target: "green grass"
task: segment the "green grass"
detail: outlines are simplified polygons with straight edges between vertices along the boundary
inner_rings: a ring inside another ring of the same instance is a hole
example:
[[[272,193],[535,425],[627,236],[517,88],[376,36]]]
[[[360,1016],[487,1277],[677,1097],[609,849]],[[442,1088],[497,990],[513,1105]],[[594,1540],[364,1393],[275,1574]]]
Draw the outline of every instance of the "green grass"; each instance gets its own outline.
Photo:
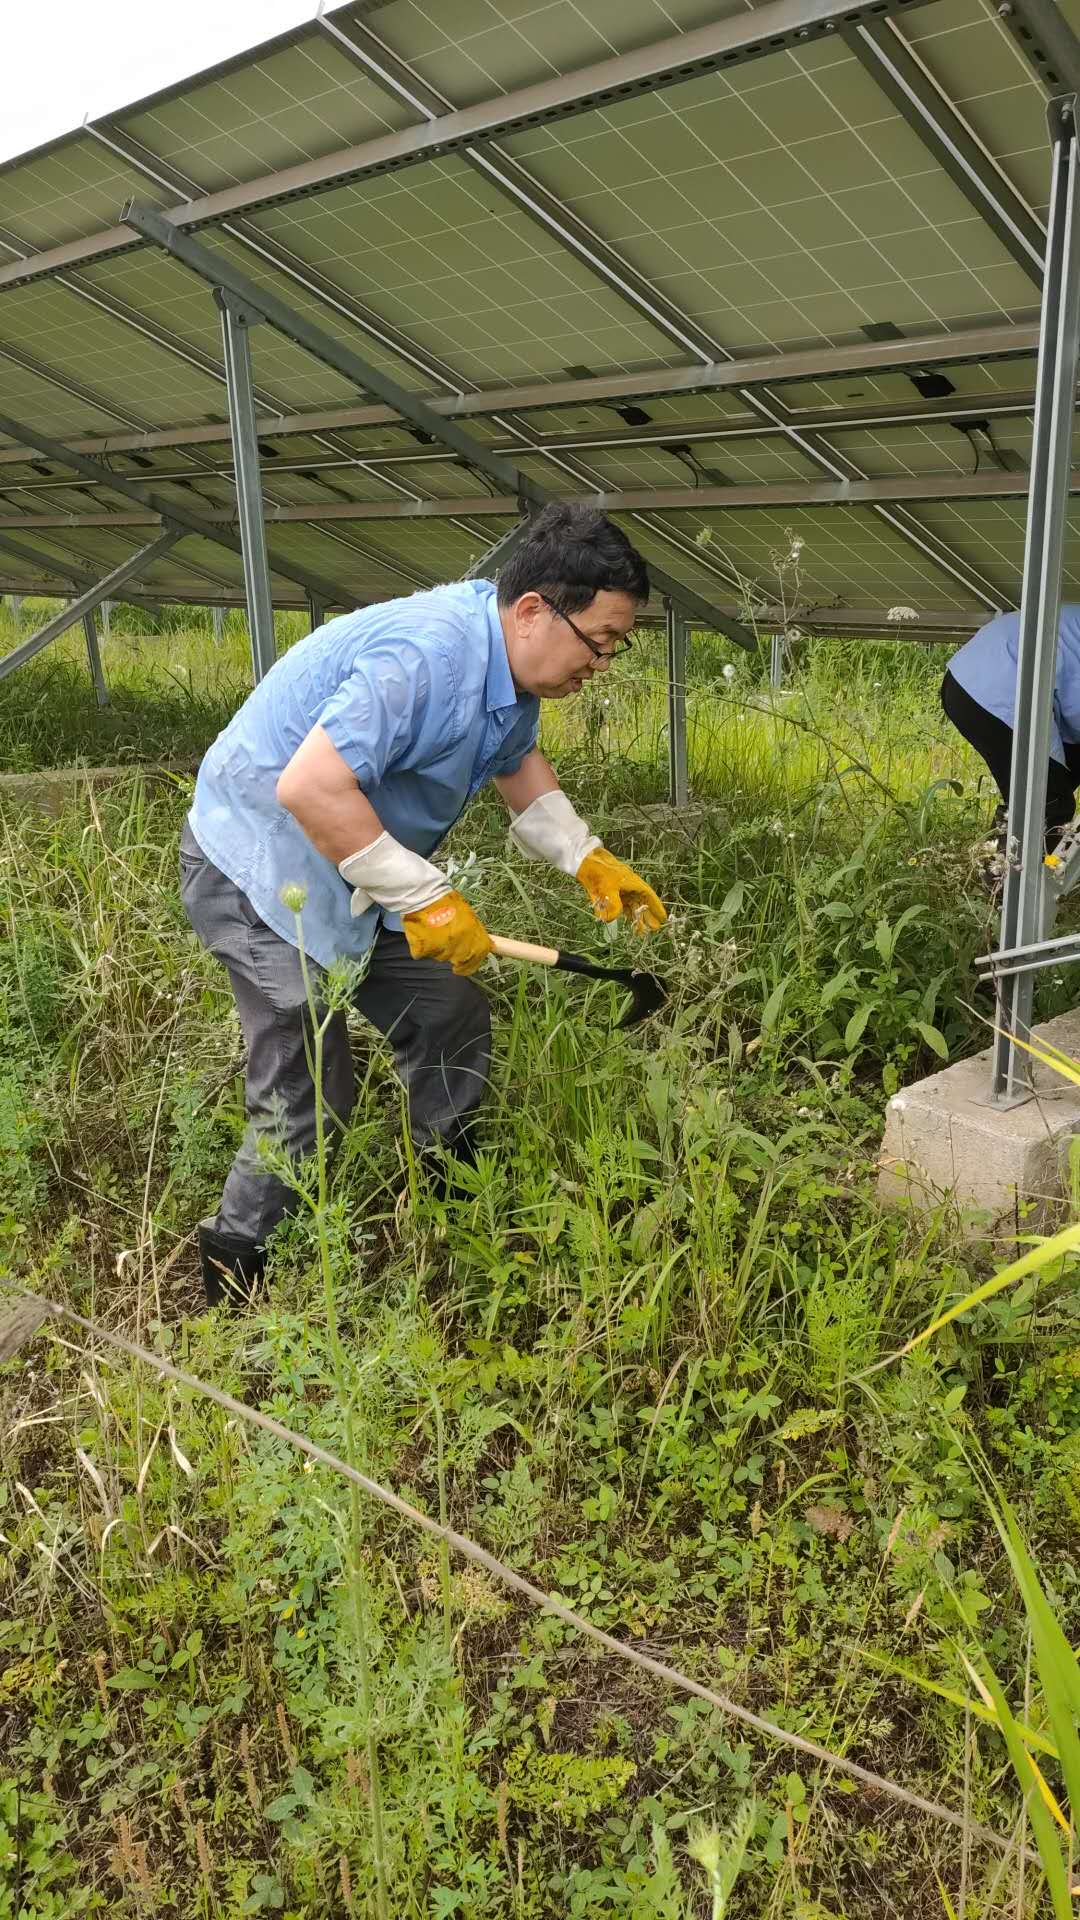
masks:
[[[136,1339],[358,1465],[605,1629],[785,1727],[1007,1835],[1020,1802],[999,1732],[978,1713],[965,1659],[995,1678],[1018,1721],[1049,1732],[1011,1566],[972,1459],[984,1456],[1021,1521],[1066,1635],[1079,1638],[1080,1344],[1072,1261],[965,1313],[892,1368],[860,1376],[991,1272],[990,1255],[946,1214],[926,1222],[878,1212],[872,1175],[886,1097],[902,1083],[985,1041],[970,965],[989,932],[971,851],[994,803],[965,748],[944,736],[935,700],[944,655],[847,643],[813,649],[781,714],[771,711],[750,662],[725,684],[722,648],[696,645],[689,692],[692,784],[707,813],[687,826],[646,812],[663,794],[666,708],[656,642],[577,702],[545,714],[545,741],[582,811],[657,884],[673,912],[648,961],[672,983],[670,1012],[640,1033],[619,1034],[609,989],[502,965],[484,976],[497,1012],[497,1055],[480,1168],[466,1198],[441,1206],[416,1184],[400,1141],[400,1096],[379,1043],[355,1026],[361,1097],[326,1201],[279,1236],[267,1309],[242,1322],[201,1314],[191,1227],[214,1201],[242,1125],[241,1044],[224,979],[184,926],[174,870],[186,792],[131,781],[46,820],[0,804],[0,1272]],[[381,1790],[388,1911],[397,1917],[708,1916],[724,1872],[708,1834],[739,1828],[747,1856],[725,1906],[733,1920],[880,1920],[953,1911],[964,1920],[1049,1912],[1040,1872],[746,1730],[541,1613],[337,1479],[105,1346],[58,1326],[0,1371],[0,1920],[85,1913],[376,1915],[372,1785]],[[207,634],[113,635],[105,653],[116,713],[98,717],[76,645],[0,685],[0,760],[8,767],[199,752],[244,683],[244,633],[232,622],[220,657]],[[637,960],[629,934],[606,946],[572,883],[509,860],[497,802],[483,795],[452,836],[469,895],[495,930]],[[1066,1004],[1068,984],[1042,979],[1042,1010]],[[1042,1748],[1038,1761],[1059,1800],[1067,1788]]]

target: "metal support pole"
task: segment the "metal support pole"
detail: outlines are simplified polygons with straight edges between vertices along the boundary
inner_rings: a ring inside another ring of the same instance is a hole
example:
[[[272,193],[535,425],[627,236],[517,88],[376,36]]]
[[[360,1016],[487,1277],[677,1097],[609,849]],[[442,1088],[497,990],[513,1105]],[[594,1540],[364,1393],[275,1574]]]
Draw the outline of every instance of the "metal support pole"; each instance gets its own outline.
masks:
[[[1064,533],[1067,513],[1073,406],[1080,342],[1080,207],[1075,94],[1051,101],[1048,110],[1052,155],[1050,210],[1036,382],[1036,399],[1022,593],[1008,828],[1008,860],[998,949],[1028,947],[1043,935],[1045,882],[1045,810],[1059,633]],[[1030,1059],[1008,1036],[1028,1037],[1032,1010],[1033,976],[1028,970],[999,983],[990,1098],[996,1106],[1016,1105],[1031,1096]]]
[[[224,609],[219,605],[215,604],[211,609],[213,631],[215,643],[220,646],[223,638],[224,618]]]
[[[13,593],[8,597],[13,624],[17,633],[21,623],[21,607],[23,603],[24,595]]]
[[[109,695],[103,671],[94,610],[89,608],[82,616],[91,678],[93,682],[98,706],[103,707],[109,704]]]
[[[276,657],[274,620],[265,529],[249,335],[249,326],[262,316],[250,315],[241,302],[217,287],[213,295],[221,313],[224,361],[226,369],[230,427],[254,682],[258,683],[273,665]]]
[[[102,605],[101,609],[102,623],[102,630],[107,640],[110,636],[111,630],[111,620],[112,602],[107,600]]]
[[[770,645],[770,686],[775,690],[780,690],[783,684],[785,660],[785,652],[784,637],[781,633],[775,633],[771,636]]]
[[[308,604],[310,631],[314,633],[326,620],[326,606],[313,595],[308,595]]]
[[[116,596],[122,587],[146,567],[174,546],[183,536],[183,529],[168,527],[159,537],[133,554],[103,579],[74,600],[40,630],[29,637],[0,661],[0,681],[81,620],[87,612],[92,612],[107,598]]]
[[[688,753],[686,711],[686,624],[676,608],[669,600],[665,605],[667,640],[668,690],[668,708],[669,800],[673,808],[685,807],[689,798],[688,779]]]

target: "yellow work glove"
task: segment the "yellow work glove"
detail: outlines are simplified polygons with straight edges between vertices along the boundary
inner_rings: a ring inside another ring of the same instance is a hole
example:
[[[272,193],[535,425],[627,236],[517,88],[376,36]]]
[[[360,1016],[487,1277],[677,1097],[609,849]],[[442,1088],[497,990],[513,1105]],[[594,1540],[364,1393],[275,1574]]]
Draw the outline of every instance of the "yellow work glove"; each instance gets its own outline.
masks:
[[[455,890],[450,890],[426,906],[403,916],[403,929],[413,958],[428,958],[450,964],[455,974],[467,975],[476,971],[493,948],[490,935],[466,900]]]
[[[602,847],[597,847],[583,859],[576,876],[588,895],[598,919],[608,923],[623,914],[637,933],[655,932],[667,918],[666,910],[656,893],[627,865]]]

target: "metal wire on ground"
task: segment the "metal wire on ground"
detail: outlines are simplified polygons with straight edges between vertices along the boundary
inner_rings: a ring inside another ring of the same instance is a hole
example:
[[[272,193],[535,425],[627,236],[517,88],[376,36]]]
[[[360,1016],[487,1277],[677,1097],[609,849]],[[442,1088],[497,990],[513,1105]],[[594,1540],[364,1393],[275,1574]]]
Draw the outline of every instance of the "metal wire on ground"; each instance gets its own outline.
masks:
[[[223,1390],[184,1371],[139,1344],[81,1316],[71,1308],[22,1288],[12,1288],[21,1301],[0,1323],[0,1364],[9,1359],[50,1318],[65,1320],[100,1341],[151,1367],[161,1378],[167,1378],[218,1405],[238,1419],[271,1434],[346,1479],[420,1529],[483,1568],[504,1584],[619,1658],[700,1699],[732,1719],[912,1809],[953,1827],[1001,1852],[1011,1852],[1016,1842],[969,1820],[966,1815],[924,1797],[753,1712],[674,1667],[620,1641],[520,1575],[469,1538],[427,1516],[404,1499],[327,1450],[268,1415],[250,1407]],[[1038,1866],[1038,1856],[1021,1847],[1022,1856]]]

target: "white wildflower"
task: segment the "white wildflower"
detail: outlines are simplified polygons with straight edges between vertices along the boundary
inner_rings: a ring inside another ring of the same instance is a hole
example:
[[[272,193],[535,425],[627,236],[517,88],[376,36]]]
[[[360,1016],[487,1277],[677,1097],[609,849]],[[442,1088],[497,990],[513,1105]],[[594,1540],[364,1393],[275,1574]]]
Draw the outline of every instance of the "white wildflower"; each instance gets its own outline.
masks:
[[[725,681],[730,682],[735,678],[736,669],[733,663],[726,663],[723,667],[722,671]]]
[[[918,611],[907,605],[898,605],[889,609],[886,618],[891,623],[906,623],[917,621],[919,617]]]

